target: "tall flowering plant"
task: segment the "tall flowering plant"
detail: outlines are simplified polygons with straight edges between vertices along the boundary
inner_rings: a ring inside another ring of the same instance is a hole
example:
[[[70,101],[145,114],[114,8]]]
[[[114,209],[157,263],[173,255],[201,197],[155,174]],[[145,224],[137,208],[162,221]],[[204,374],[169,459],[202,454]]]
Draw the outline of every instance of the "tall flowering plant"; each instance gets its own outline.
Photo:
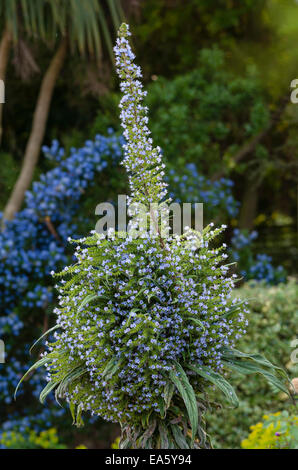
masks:
[[[142,233],[142,237],[135,237],[129,232],[124,235],[113,231],[108,238],[94,232],[89,237],[69,241],[76,244],[76,264],[65,267],[63,271],[53,275],[58,279],[59,305],[56,309],[57,323],[50,331],[55,339],[47,344],[47,350],[28,373],[40,366],[46,366],[48,383],[39,396],[42,403],[53,389],[57,400],[68,401],[75,425],[82,425],[82,414],[88,412],[113,422],[119,422],[122,429],[120,448],[207,448],[211,446],[210,439],[205,430],[204,412],[210,405],[208,398],[208,386],[215,385],[232,406],[237,406],[238,400],[234,390],[225,377],[225,369],[231,369],[244,374],[260,372],[279,389],[288,392],[283,371],[258,354],[247,355],[235,349],[235,341],[245,333],[245,304],[231,294],[236,279],[228,274],[229,266],[225,264],[225,246],[215,248],[211,246],[213,239],[225,228],[213,229],[212,224],[201,233],[189,230],[181,236],[175,235],[163,238],[159,229],[159,220],[151,210],[151,204],[168,201],[161,153],[158,147],[154,148],[148,127],[147,108],[141,103],[145,95],[140,80],[141,70],[134,62],[134,55],[128,42],[129,28],[125,23],[120,28],[115,50],[116,63],[123,93],[120,115],[125,138],[123,163],[129,175],[131,193],[130,202],[144,205],[149,218],[157,224],[157,230]]]

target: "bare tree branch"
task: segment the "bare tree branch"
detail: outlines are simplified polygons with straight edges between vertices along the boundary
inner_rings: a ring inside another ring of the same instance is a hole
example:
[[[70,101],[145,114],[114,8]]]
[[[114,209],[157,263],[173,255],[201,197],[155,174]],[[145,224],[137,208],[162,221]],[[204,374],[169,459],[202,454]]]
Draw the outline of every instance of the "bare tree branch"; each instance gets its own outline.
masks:
[[[4,210],[4,219],[10,220],[14,218],[15,213],[19,211],[23,202],[24,196],[32,181],[33,175],[38,159],[42,142],[44,137],[50,106],[55,85],[66,56],[67,46],[67,39],[63,38],[43,78],[34,114],[32,128],[26,148],[22,168],[19,176],[16,182],[10,197]]]

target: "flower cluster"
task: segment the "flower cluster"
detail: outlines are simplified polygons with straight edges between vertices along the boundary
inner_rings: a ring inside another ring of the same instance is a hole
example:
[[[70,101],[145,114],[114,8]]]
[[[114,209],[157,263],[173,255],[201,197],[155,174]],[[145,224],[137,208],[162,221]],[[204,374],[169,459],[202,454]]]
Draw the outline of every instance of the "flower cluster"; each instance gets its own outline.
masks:
[[[152,141],[148,127],[147,107],[142,104],[143,98],[147,95],[143,88],[140,79],[142,75],[140,67],[134,63],[135,56],[132,51],[127,38],[130,34],[127,24],[122,24],[120,28],[115,48],[114,49],[118,74],[121,80],[120,89],[124,93],[119,105],[121,111],[120,115],[122,128],[124,129],[123,134],[126,140],[124,146],[124,155],[123,164],[128,172],[130,185],[131,197],[130,203],[141,203],[146,204],[157,203],[163,200],[167,194],[166,185],[163,178],[165,165],[162,161],[161,149],[159,147],[153,148]]]
[[[284,268],[281,266],[274,267],[272,263],[272,257],[268,255],[264,254],[257,254],[254,263],[251,265],[249,270],[246,275],[246,279],[249,280],[264,281],[269,284],[275,284],[282,283],[286,282],[286,276],[287,274]]]
[[[160,401],[166,385],[164,374],[171,369],[173,361],[182,362],[184,358],[195,364],[208,366],[218,371],[222,368],[221,351],[224,346],[232,346],[244,331],[245,321],[237,298],[232,299],[231,292],[234,283],[232,278],[225,276],[228,268],[219,264],[226,258],[222,250],[209,248],[209,241],[221,231],[208,229],[200,241],[190,232],[188,236],[171,240],[165,252],[161,252],[158,241],[148,237],[141,240],[112,238],[104,241],[97,234],[79,241],[76,255],[78,262],[74,266],[65,268],[61,275],[66,278],[60,285],[60,307],[56,309],[57,319],[61,332],[55,333],[56,342],[50,344],[47,356],[49,364],[49,379],[58,382],[76,370],[81,372],[81,379],[69,387],[65,397],[70,402],[112,421],[131,422],[141,420],[141,413],[153,411],[161,414]]]

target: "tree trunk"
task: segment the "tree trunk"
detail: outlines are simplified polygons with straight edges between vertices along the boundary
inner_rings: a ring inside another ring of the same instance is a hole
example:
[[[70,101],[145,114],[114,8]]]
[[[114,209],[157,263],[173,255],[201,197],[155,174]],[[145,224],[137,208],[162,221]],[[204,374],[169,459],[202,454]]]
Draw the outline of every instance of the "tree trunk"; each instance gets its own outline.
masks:
[[[31,183],[40,152],[40,150],[44,136],[52,97],[55,85],[65,59],[67,48],[67,39],[64,38],[56,52],[43,78],[36,106],[33,118],[32,128],[26,148],[21,171],[10,197],[4,210],[4,219],[12,220],[16,212],[20,210],[24,197],[26,191],[29,187]]]
[[[258,199],[258,186],[254,185],[252,181],[248,179],[246,183],[243,198],[240,212],[239,223],[239,229],[245,229],[250,230],[253,228],[254,222],[255,216],[256,218]]]
[[[0,79],[1,81],[2,79],[5,84],[5,79],[10,50],[12,41],[12,37],[10,32],[8,28],[6,27],[3,33],[2,38],[0,44]],[[3,130],[2,121],[3,109],[3,105],[4,104],[0,103],[0,144],[1,146]]]

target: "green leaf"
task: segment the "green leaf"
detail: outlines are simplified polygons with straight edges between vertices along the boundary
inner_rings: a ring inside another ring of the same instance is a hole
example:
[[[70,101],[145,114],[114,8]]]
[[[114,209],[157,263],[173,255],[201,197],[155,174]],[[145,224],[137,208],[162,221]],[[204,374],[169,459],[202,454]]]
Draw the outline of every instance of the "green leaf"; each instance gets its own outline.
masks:
[[[196,324],[202,328],[204,330],[206,329],[202,322],[198,319],[192,317],[188,317],[188,321],[189,320]]]
[[[198,427],[198,411],[195,393],[191,385],[185,372],[179,363],[175,361],[175,369],[171,369],[169,375],[170,378],[177,388],[185,404],[190,422],[192,431],[192,442],[194,442]],[[178,373],[180,376],[179,378],[177,375]]]
[[[238,304],[231,307],[228,311],[221,315],[220,315],[218,319],[211,323],[215,323],[219,321],[223,318],[226,318],[235,313],[244,303],[244,301],[239,303]]]
[[[244,353],[235,349],[229,348],[223,348],[222,351],[222,358],[225,359],[229,360],[239,358],[248,358],[255,362],[256,362],[267,367],[282,371],[285,375],[286,375],[284,371],[280,367],[276,366],[273,364],[263,356],[259,354],[250,354]]]
[[[189,365],[188,367],[206,380],[209,381],[222,391],[230,403],[235,407],[239,406],[239,401],[234,389],[220,374],[205,366],[199,366]]]
[[[174,439],[179,449],[189,449],[189,447],[188,445],[185,437],[178,425],[171,424],[171,428]]]
[[[102,373],[102,377],[109,378],[113,376],[116,371],[120,368],[121,362],[119,359],[117,361],[113,356],[113,358],[109,360],[107,365]]]
[[[231,361],[223,360],[226,367],[241,374],[245,375],[253,373],[258,373],[264,376],[267,380],[267,381],[280,390],[288,395],[290,395],[289,391],[285,385],[274,374],[259,366],[250,362],[246,361],[239,361],[235,360]]]
[[[23,381],[30,373],[31,372],[44,365],[52,361],[53,359],[53,358],[46,356],[39,360],[29,368],[29,369],[23,376],[18,383],[14,393],[14,399],[16,399],[16,395],[20,385]]]
[[[160,414],[162,418],[165,418],[166,414],[166,410],[165,403],[162,397],[160,395],[158,398],[158,402],[160,410]]]
[[[145,448],[146,446],[147,441],[150,439],[154,432],[156,428],[156,422],[154,419],[150,425],[149,424],[145,432],[141,435],[139,439],[139,443],[141,448]]]
[[[44,388],[41,392],[39,398],[40,402],[43,404],[45,400],[48,395],[57,385],[57,383],[55,382],[49,382]]]
[[[78,426],[76,427],[80,427],[84,426],[84,423],[81,417],[82,412],[83,410],[81,404],[76,407],[76,406],[73,402],[69,402],[69,407],[73,421],[73,423],[71,424]]]
[[[166,408],[167,410],[170,406],[173,395],[175,390],[175,386],[173,383],[169,382],[167,382],[164,389],[164,399],[166,406]]]
[[[84,426],[84,423],[82,417],[82,413],[83,409],[81,404],[80,403],[77,409],[75,425],[78,427],[80,427]]]
[[[33,345],[31,347],[29,351],[30,355],[32,351],[37,344],[46,336],[50,333],[54,331],[59,328],[61,328],[60,325],[55,325],[55,326],[46,331],[39,339],[35,341]]]
[[[86,296],[83,300],[79,306],[78,311],[79,313],[83,308],[84,306],[99,296],[96,294],[90,294]]]
[[[58,397],[64,394],[67,390],[70,384],[79,378],[86,373],[87,373],[87,369],[85,365],[79,365],[74,368],[67,373],[60,382],[57,389],[55,394],[56,398],[56,400],[59,404]]]
[[[72,425],[73,424],[75,424],[75,417],[76,419],[75,413],[76,405],[72,402],[70,402],[69,405],[69,407],[73,421]]]
[[[161,421],[159,424],[160,443],[160,448],[163,449],[167,449],[169,448],[169,444],[168,433],[167,429]]]
[[[242,374],[258,373],[264,376],[268,382],[273,386],[285,393],[291,398],[293,398],[291,392],[277,376],[277,374],[290,384],[290,380],[288,377],[286,372],[281,368],[273,364],[263,356],[259,354],[252,354],[244,353],[235,349],[225,348],[223,350],[222,358],[226,366],[227,367]],[[242,359],[248,359],[251,361],[246,361]]]

